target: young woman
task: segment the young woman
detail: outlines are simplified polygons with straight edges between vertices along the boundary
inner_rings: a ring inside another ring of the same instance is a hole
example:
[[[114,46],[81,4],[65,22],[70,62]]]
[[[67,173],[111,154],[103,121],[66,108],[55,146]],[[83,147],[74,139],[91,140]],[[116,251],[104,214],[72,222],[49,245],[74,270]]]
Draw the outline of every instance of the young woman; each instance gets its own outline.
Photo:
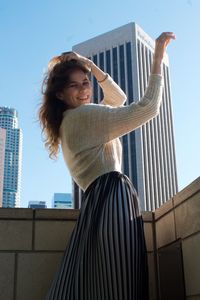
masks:
[[[39,111],[39,116],[43,131],[46,136],[46,145],[51,156],[56,156],[60,143],[65,162],[73,178],[85,193],[78,219],[65,252],[62,262],[47,294],[46,300],[148,300],[148,277],[147,258],[141,214],[138,205],[138,197],[135,189],[127,176],[121,173],[121,144],[119,138],[147,122],[158,114],[162,96],[162,85],[161,64],[166,47],[170,40],[176,38],[172,32],[164,32],[156,39],[154,57],[148,86],[144,95],[139,102],[124,106],[126,96],[116,83],[90,60],[74,52],[67,52],[54,58],[50,61],[47,75],[44,82],[43,101]],[[103,91],[104,97],[100,104],[91,104],[92,89],[88,75],[90,71],[98,81]]]

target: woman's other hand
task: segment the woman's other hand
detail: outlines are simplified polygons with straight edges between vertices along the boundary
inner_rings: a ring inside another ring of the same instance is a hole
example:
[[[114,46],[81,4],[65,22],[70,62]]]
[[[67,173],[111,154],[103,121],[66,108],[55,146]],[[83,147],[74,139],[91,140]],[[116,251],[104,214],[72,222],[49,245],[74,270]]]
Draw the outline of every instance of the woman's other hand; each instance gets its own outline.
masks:
[[[152,69],[151,73],[154,74],[161,74],[161,65],[164,55],[166,48],[169,43],[172,39],[175,40],[176,38],[175,34],[171,32],[163,32],[155,41],[155,49],[154,53]]]
[[[157,59],[162,60],[167,46],[172,39],[175,40],[176,38],[175,34],[171,32],[163,32],[155,41],[155,45],[154,58]]]

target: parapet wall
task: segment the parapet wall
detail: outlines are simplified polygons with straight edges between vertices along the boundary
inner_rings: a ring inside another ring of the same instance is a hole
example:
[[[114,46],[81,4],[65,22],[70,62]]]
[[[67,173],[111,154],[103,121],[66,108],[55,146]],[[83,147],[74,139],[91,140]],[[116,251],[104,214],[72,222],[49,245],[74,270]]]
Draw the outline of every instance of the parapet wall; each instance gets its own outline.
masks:
[[[43,300],[50,283],[61,259],[76,221],[79,214],[79,210],[57,209],[27,209],[23,208],[15,209],[0,208],[0,300]],[[199,283],[200,273],[200,260],[199,256],[200,250],[200,177],[154,212],[144,212],[143,216],[149,263],[150,287],[150,299],[185,299],[183,298],[174,298],[167,292],[171,283],[169,273],[177,273],[171,268],[170,263],[175,257],[175,266],[177,260],[177,270],[182,267],[183,269],[180,277],[179,271],[175,279],[175,291],[177,286],[183,286],[188,299],[200,299],[200,287]]]
[[[196,300],[200,299],[200,176],[198,178],[168,201],[154,212],[154,223],[155,229],[156,247],[155,251],[157,260],[158,279],[159,299],[179,300],[186,299]],[[181,280],[183,281],[185,290],[185,298],[176,288],[181,285]],[[173,298],[172,291],[173,293],[177,292],[177,296]]]

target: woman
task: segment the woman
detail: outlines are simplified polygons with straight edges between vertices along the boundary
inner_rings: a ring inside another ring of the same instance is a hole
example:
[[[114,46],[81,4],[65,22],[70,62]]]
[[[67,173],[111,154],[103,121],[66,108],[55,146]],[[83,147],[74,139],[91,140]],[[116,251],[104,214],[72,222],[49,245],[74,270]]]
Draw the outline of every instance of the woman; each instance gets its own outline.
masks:
[[[56,156],[60,143],[65,161],[73,178],[85,193],[79,216],[66,249],[63,260],[46,297],[46,300],[113,300],[143,300],[148,299],[148,277],[147,258],[142,220],[138,205],[138,197],[134,187],[128,178],[121,173],[121,150],[120,137],[137,128],[158,114],[162,95],[162,86],[161,65],[165,49],[170,40],[176,38],[172,32],[164,32],[156,40],[154,56],[149,82],[145,94],[139,102],[124,106],[126,96],[109,75],[100,70],[92,61],[74,52],[67,52],[50,60],[49,69],[45,82],[43,102],[39,112],[39,116],[43,130],[46,135],[46,145],[51,156]],[[91,104],[92,89],[88,76],[89,72],[96,78],[103,90],[104,97],[101,104]]]

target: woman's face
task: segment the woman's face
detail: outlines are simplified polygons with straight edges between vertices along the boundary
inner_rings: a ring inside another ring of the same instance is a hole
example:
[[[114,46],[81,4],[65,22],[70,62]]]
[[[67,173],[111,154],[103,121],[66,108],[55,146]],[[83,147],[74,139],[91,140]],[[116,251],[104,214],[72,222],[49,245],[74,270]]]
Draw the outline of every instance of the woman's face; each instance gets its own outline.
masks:
[[[83,104],[89,103],[91,102],[92,90],[90,82],[87,75],[81,70],[76,70],[70,74],[70,78],[69,82],[64,89],[64,90],[57,95],[60,100],[64,101],[64,103],[66,103],[69,108],[75,108]]]

